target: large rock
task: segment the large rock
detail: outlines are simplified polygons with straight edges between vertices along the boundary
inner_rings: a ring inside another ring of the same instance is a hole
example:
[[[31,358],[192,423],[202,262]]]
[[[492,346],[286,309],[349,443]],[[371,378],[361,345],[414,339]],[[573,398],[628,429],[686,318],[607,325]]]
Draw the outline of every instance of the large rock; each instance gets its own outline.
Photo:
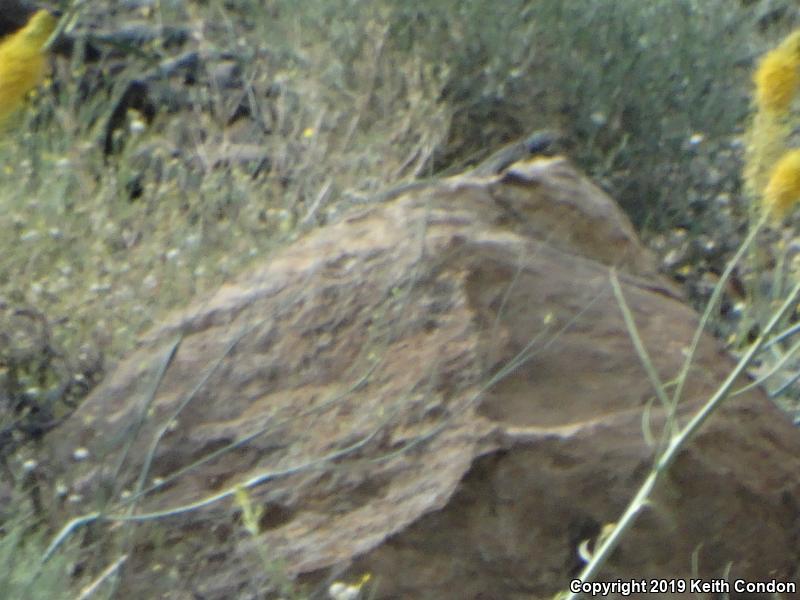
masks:
[[[368,573],[371,598],[493,599],[548,598],[568,585],[581,566],[578,546],[617,518],[649,468],[654,450],[645,443],[642,422],[647,405],[656,435],[664,417],[631,342],[609,282],[610,267],[615,266],[641,336],[664,382],[676,376],[698,319],[674,288],[656,274],[653,260],[613,202],[559,157],[518,163],[497,177],[462,176],[410,190],[308,235],[149,334],[139,350],[122,363],[63,426],[44,441],[50,468],[70,490],[58,523],[100,507],[110,516],[92,526],[100,567],[127,550],[132,554],[122,570],[120,598],[261,598],[280,572],[313,590],[324,590],[334,579],[352,583]],[[657,498],[602,573],[601,579],[720,577],[789,580],[797,576],[800,435],[760,392],[752,390],[731,399],[680,456]],[[679,410],[683,417],[699,407],[734,364],[713,338],[704,337]],[[259,480],[248,489],[251,501],[263,510],[256,537],[248,533],[232,494],[238,485]],[[160,512],[168,514],[124,527],[119,517]],[[152,490],[130,502],[139,487]],[[121,545],[133,528],[132,547]]]

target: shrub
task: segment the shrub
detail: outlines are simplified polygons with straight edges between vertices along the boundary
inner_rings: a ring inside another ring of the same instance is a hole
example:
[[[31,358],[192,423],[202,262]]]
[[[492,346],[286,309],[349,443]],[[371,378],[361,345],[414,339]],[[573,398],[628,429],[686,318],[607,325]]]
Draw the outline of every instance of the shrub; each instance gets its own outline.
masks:
[[[517,118],[523,123],[556,122],[572,141],[572,156],[617,199],[638,225],[661,229],[684,222],[687,211],[686,191],[698,182],[688,170],[688,140],[695,133],[707,139],[730,135],[746,115],[748,103],[741,81],[747,74],[741,67],[753,35],[752,19],[724,0],[658,0],[647,2],[636,0],[543,0],[520,3],[516,10],[517,28],[527,34],[510,42],[524,43],[528,56],[518,47],[507,48],[499,34],[486,55],[506,57],[508,107],[520,107]]]

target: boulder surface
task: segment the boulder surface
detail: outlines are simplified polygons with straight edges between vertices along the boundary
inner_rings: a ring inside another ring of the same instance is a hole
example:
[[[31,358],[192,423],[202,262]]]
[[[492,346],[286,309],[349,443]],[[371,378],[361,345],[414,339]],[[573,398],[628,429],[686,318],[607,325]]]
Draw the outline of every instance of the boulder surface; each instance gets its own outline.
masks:
[[[609,281],[614,268],[641,337],[663,382],[677,375],[698,320],[677,289],[657,274],[655,261],[615,203],[559,156],[518,162],[496,176],[463,175],[411,188],[308,234],[147,334],[136,352],[119,364],[67,422],[45,439],[43,457],[63,487],[59,521],[100,509],[104,516],[87,528],[87,542],[98,546],[101,565],[126,552],[119,597],[209,599],[287,597],[282,576],[322,598],[332,582],[354,583],[368,575],[368,598],[493,599],[549,598],[566,587],[582,566],[579,550],[618,517],[647,473],[654,453],[644,430],[659,438],[666,417],[637,355]],[[800,435],[779,410],[756,389],[731,397],[679,457],[657,497],[603,571],[599,580],[719,578],[796,581],[798,566]],[[733,361],[712,337],[702,338],[678,411],[684,423],[732,369]],[[241,508],[249,502],[256,513],[250,519]]]

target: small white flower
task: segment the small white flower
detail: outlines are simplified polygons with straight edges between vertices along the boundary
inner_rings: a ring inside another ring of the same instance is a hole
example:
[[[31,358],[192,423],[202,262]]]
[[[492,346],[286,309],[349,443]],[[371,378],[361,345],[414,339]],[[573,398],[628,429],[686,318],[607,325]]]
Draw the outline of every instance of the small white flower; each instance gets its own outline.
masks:
[[[341,582],[334,582],[329,588],[328,592],[331,600],[356,600],[359,598],[361,589],[360,586],[353,586],[347,585]]]
[[[700,144],[705,140],[705,136],[703,134],[699,133],[694,133],[696,134],[691,135],[689,139],[689,142],[690,146],[696,146]]]

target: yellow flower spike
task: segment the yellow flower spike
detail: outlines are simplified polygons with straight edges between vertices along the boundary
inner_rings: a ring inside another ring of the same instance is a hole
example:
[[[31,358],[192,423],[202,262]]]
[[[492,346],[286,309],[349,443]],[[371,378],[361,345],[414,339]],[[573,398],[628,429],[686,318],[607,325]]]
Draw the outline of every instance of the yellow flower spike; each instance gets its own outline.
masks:
[[[763,207],[775,220],[783,218],[800,199],[800,149],[794,149],[787,152],[780,158],[772,171],[764,192],[762,202]]]
[[[772,169],[786,150],[786,141],[791,133],[791,126],[790,119],[775,117],[762,112],[753,115],[747,136],[746,145],[745,162],[743,171],[745,190],[753,198],[761,198],[767,183]]]
[[[45,75],[46,59],[45,44],[57,25],[57,18],[45,10],[38,10],[31,17],[26,25],[17,31],[5,37],[0,43],[0,123],[6,120],[21,106],[27,95],[39,85]]]
[[[782,115],[787,113],[795,96],[800,88],[800,29],[790,35],[777,47],[765,55],[760,62],[753,78],[756,90],[755,97],[758,109],[773,115]]]

